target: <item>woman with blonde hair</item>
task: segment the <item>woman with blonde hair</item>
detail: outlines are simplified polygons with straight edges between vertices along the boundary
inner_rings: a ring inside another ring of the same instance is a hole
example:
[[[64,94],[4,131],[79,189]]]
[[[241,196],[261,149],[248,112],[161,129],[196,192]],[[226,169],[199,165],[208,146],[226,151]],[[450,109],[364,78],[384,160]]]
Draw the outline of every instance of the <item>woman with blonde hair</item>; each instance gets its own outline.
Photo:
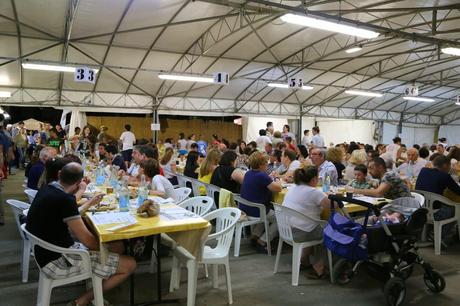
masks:
[[[327,160],[333,163],[337,171],[338,176],[338,180],[344,179],[343,178],[343,170],[345,170],[345,167],[343,163],[344,155],[343,150],[339,147],[331,147],[327,150],[326,159]]]
[[[355,150],[352,152],[350,157],[348,161],[348,165],[346,166],[344,176],[344,180],[349,181],[353,180],[354,178],[354,170],[357,165],[361,165],[362,164],[367,165],[367,161],[368,159],[367,154],[364,149],[358,149],[360,150]]]
[[[212,150],[209,150],[206,157],[201,164],[198,170],[198,180],[205,183],[210,183],[212,175],[215,169],[218,165],[220,158],[220,153],[219,151],[215,149],[210,149]],[[205,188],[200,188],[200,194],[202,195],[206,195],[206,190],[203,189]]]
[[[177,179],[175,175],[176,169],[176,165],[172,158],[174,153],[174,149],[167,147],[169,148],[166,148],[164,153],[161,159],[160,160],[160,165],[163,170],[164,174],[164,175],[173,185],[177,185]]]

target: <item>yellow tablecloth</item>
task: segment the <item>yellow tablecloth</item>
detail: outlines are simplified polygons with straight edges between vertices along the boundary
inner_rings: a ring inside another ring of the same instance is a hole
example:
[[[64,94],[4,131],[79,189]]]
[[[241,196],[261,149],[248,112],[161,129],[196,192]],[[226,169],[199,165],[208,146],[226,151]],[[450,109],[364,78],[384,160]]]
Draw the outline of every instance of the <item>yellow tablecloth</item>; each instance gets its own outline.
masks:
[[[454,202],[456,202],[459,206],[460,204],[460,196],[456,194],[448,189],[445,190],[443,195]]]
[[[162,219],[158,216],[147,218],[139,216],[135,214],[133,216],[138,220],[136,224],[126,228],[113,232],[105,230],[115,225],[113,224],[96,225],[92,220],[92,213],[87,211],[86,217],[90,222],[92,227],[97,235],[101,244],[113,241],[148,236],[162,233],[166,233],[180,245],[186,249],[193,255],[199,258],[201,257],[201,247],[202,243],[207,237],[211,229],[209,222],[202,218],[190,218],[178,220],[168,220]],[[177,205],[171,204],[161,206],[161,210],[167,211],[168,208],[173,208]],[[101,245],[101,253],[105,247]]]

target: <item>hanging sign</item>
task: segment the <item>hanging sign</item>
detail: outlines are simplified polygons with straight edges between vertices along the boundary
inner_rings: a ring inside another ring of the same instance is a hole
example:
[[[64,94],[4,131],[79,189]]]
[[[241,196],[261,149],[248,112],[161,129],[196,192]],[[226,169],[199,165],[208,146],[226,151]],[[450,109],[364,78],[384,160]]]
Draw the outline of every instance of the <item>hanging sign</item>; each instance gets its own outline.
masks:
[[[228,85],[229,85],[229,77],[228,73],[224,72],[218,72],[213,74],[213,81],[215,84]]]
[[[406,97],[407,96],[418,96],[418,86],[412,85],[413,86],[408,86],[405,90]]]
[[[74,77],[74,81],[77,82],[86,82],[93,83],[94,85],[96,78],[96,71],[95,69],[91,69],[87,67],[77,67],[75,68]]]
[[[297,89],[301,89],[303,86],[303,79],[301,78],[297,78],[293,77],[289,79],[288,83],[288,87],[290,88]]]

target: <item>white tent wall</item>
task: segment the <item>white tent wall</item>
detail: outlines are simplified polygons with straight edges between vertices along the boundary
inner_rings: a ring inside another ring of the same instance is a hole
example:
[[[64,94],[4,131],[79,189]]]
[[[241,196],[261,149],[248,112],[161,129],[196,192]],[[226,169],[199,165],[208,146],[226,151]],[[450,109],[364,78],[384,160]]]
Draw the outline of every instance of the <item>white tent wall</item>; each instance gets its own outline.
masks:
[[[374,121],[370,120],[346,120],[331,118],[317,118],[317,124],[320,129],[320,133],[323,137],[327,146],[331,143],[335,144],[339,143],[355,141],[373,145],[377,142],[374,139],[374,134],[376,126]]]
[[[440,126],[439,134],[439,138],[445,137],[447,139],[447,143],[450,144],[459,144],[460,142],[460,132],[459,134],[460,128],[460,120],[457,120],[448,125],[444,125]]]
[[[431,144],[434,140],[436,128],[437,127],[431,126],[424,127],[420,126],[413,126],[403,125],[402,132],[399,136],[401,137],[402,143],[408,146],[412,146],[415,144],[421,145],[425,143]],[[383,132],[382,143],[387,144],[392,143],[392,139],[398,135],[398,128],[397,124],[384,123],[383,128]]]

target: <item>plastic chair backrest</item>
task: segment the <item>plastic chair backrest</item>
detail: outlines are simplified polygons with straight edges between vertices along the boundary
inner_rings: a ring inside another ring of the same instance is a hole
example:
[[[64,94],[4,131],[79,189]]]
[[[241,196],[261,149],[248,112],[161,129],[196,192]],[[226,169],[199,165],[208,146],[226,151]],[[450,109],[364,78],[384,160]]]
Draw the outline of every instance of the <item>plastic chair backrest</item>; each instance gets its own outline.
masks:
[[[292,226],[291,226],[293,218],[302,220],[311,221],[319,223],[326,224],[326,221],[321,220],[310,217],[292,209],[275,203],[273,203],[274,208],[278,227],[279,235],[284,241],[293,242]]]
[[[184,187],[186,187],[186,178],[183,174],[177,173],[176,175],[178,182],[179,186]]]
[[[10,205],[14,215],[15,221],[16,222],[19,233],[22,238],[25,239],[24,234],[21,229],[21,225],[20,218],[23,214],[23,211],[30,208],[30,204],[17,200],[12,199],[8,199],[6,202]]]
[[[420,206],[422,206],[423,208],[425,201],[425,197],[423,195],[416,192],[411,192],[411,195],[419,202]]]
[[[193,193],[194,196],[200,196],[201,194],[201,187],[203,187],[206,191],[206,184],[196,179],[195,179],[191,180],[191,181]]]
[[[180,203],[187,199],[191,193],[191,189],[186,187],[180,187],[175,189],[174,190],[174,199],[176,203]]]
[[[207,241],[213,240],[217,240],[217,245],[212,249],[218,249],[223,252],[228,253],[232,242],[235,226],[241,215],[241,211],[236,208],[222,208],[213,211],[202,217],[208,221],[216,219],[215,233],[209,235]]]
[[[427,218],[429,222],[433,222],[434,220],[433,213],[434,215],[434,203],[437,201],[444,204],[449,205],[456,206],[456,204],[454,203],[449,199],[445,197],[438,194],[426,191],[419,190],[415,190],[415,192],[420,194],[424,196],[425,200],[424,206],[428,211]]]
[[[243,204],[247,206],[255,207],[259,209],[260,218],[262,219],[265,218],[266,214],[266,208],[264,204],[257,203],[249,201],[243,198],[239,195],[235,195],[234,198],[235,201],[237,206],[239,206],[239,204]]]
[[[218,197],[216,198],[215,193],[219,194],[220,190],[220,187],[217,186],[212,184],[205,184],[206,191],[207,195],[208,196],[214,199],[219,199],[218,198]]]
[[[70,255],[75,256],[75,255],[80,257],[82,262],[82,268],[80,275],[86,275],[91,278],[92,273],[90,257],[88,251],[80,249],[73,249],[60,247],[47,242],[39,238],[32,234],[25,228],[26,224],[21,225],[21,229],[26,237],[31,243],[31,248],[33,251],[35,246],[39,246],[44,249],[60,254],[64,257],[68,257]],[[40,270],[42,269],[37,262],[37,266],[38,266]]]
[[[27,196],[29,200],[30,204],[32,203],[38,191],[33,189],[25,189],[24,191]]]
[[[179,204],[179,205],[187,210],[192,212],[200,216],[203,216],[207,214],[211,209],[213,205],[214,201],[212,198],[205,196],[197,196],[199,197],[194,197],[186,200]]]

